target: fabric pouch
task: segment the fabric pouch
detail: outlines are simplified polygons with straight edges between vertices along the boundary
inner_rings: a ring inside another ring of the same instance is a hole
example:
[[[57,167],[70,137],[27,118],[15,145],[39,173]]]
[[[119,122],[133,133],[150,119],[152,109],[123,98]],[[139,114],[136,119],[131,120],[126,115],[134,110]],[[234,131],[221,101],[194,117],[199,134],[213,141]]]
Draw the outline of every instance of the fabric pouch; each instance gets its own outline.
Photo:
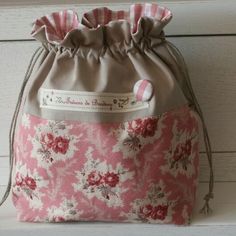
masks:
[[[195,202],[199,171],[199,133],[202,127],[210,166],[210,186],[203,211],[209,211],[209,199],[213,197],[213,178],[210,143],[201,111],[193,92],[184,61],[176,47],[166,40],[163,29],[173,16],[169,10],[156,4],[133,4],[128,11],[113,11],[107,8],[98,8],[84,14],[80,22],[75,11],[67,10],[53,13],[36,20],[33,27],[32,36],[42,43],[42,47],[35,53],[23,83],[13,120],[10,135],[11,178],[3,202],[12,188],[13,201],[20,221],[45,222],[84,221],[135,222],[184,224],[189,224]],[[33,67],[38,62],[39,66],[32,75]]]

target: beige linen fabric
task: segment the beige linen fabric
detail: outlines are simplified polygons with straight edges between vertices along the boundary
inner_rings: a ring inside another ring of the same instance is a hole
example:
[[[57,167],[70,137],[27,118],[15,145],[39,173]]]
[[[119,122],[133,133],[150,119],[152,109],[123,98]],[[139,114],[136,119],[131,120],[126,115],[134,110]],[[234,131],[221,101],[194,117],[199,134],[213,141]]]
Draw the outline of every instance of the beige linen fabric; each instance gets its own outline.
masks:
[[[31,79],[32,82],[28,89],[28,95],[26,98],[24,110],[25,112],[48,119],[65,120],[72,120],[96,122],[111,122],[116,121],[120,122],[125,121],[139,117],[150,116],[150,115],[157,116],[165,112],[191,102],[190,96],[186,98],[187,93],[183,91],[184,86],[182,74],[177,65],[170,50],[172,50],[165,39],[163,31],[164,24],[154,19],[143,17],[139,22],[137,32],[133,34],[130,33],[130,23],[124,20],[113,21],[104,26],[101,26],[95,29],[78,29],[71,31],[59,45],[52,45],[47,41],[45,29],[40,30],[34,37],[42,43],[48,51],[44,61]],[[39,103],[39,88],[75,91],[122,93],[132,92],[135,82],[141,79],[147,79],[151,81],[154,87],[154,95],[151,100],[149,108],[143,110],[121,113],[90,112],[70,111],[62,111],[40,108]]]

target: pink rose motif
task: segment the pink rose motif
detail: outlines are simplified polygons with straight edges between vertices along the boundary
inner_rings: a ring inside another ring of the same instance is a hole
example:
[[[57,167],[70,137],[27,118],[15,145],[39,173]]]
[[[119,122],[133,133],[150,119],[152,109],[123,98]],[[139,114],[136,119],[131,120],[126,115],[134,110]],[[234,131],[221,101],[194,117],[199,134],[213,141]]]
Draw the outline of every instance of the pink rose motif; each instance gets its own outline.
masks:
[[[164,220],[166,218],[168,210],[168,206],[166,205],[162,206],[164,205],[159,205],[155,207],[154,208],[151,214],[151,218],[155,220]]]
[[[142,119],[137,119],[128,123],[128,129],[133,133],[137,135],[141,134],[142,128]]]
[[[36,183],[36,181],[32,178],[28,176],[26,176],[24,180],[25,183],[27,187],[29,187],[31,190],[35,190],[37,186]]]
[[[52,147],[54,143],[54,138],[53,134],[49,133],[45,134],[43,134],[41,138],[41,143],[43,144],[48,148],[52,148]]]
[[[65,154],[67,151],[69,147],[69,139],[64,138],[60,136],[58,137],[55,138],[55,139],[52,147],[54,152],[56,153],[60,152],[59,153]]]
[[[92,186],[96,185],[97,187],[100,183],[101,185],[102,176],[98,173],[96,171],[92,171],[88,176],[87,179],[88,184]]]
[[[155,133],[156,132],[158,119],[154,118],[150,117],[152,118],[147,118],[143,120],[139,119],[133,121],[128,124],[128,128],[129,130],[137,135],[142,135],[144,138],[149,137],[153,137]]]
[[[191,141],[192,140],[188,139],[185,144],[185,152],[187,156],[191,155],[192,145]]]
[[[174,152],[173,159],[176,161],[178,161],[183,158],[184,153],[183,152],[183,148],[181,144],[178,144]]]
[[[16,173],[15,182],[17,186],[22,186],[24,182],[24,180],[20,173],[18,172]]]
[[[119,180],[119,176],[116,174],[112,172],[110,173],[111,172],[107,172],[103,178],[105,183],[111,187],[114,187],[118,184]]]
[[[185,144],[178,144],[174,152],[173,159],[176,161],[178,161],[187,157],[190,155],[191,155],[192,145],[190,138],[189,140],[187,140]]]
[[[142,133],[141,131],[141,133],[143,137],[148,137],[146,136],[153,137],[157,128],[157,119],[153,118],[147,118],[149,119],[145,119],[143,123]]]
[[[140,210],[140,214],[146,218],[150,217],[152,213],[153,209],[153,206],[149,204],[146,205],[141,207]]]
[[[64,222],[65,220],[65,218],[61,216],[54,216],[53,219],[54,222]]]

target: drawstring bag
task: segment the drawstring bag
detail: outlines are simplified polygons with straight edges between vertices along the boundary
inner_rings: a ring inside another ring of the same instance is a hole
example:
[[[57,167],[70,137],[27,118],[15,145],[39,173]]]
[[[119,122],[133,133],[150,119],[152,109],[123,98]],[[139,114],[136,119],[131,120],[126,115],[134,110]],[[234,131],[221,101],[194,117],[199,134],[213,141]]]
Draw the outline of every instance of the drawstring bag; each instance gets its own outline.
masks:
[[[36,20],[33,26],[32,36],[43,45],[34,54],[24,80],[12,122],[10,133],[10,177],[7,189],[1,203],[5,201],[10,191],[17,211],[17,217],[19,221],[40,222],[88,221],[131,222],[189,224],[195,202],[199,171],[199,131],[203,128],[204,138],[210,169],[210,179],[209,192],[205,197],[205,204],[201,212],[209,213],[209,201],[213,196],[213,176],[210,143],[202,113],[192,89],[184,61],[180,53],[165,37],[163,29],[173,16],[169,10],[156,4],[132,4],[129,11],[113,11],[107,8],[100,8],[84,13],[80,22],[75,12],[68,10],[53,13]],[[35,64],[39,67],[32,72]]]

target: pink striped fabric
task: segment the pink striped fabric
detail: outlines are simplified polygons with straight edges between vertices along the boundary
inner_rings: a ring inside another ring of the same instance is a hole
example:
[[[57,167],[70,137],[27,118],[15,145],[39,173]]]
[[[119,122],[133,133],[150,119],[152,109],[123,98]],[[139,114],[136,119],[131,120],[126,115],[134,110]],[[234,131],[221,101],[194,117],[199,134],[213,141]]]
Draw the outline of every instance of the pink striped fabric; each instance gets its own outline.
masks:
[[[164,24],[168,23],[172,16],[171,12],[166,8],[160,6],[156,4],[148,3],[142,4],[135,4],[131,5],[130,10],[126,11],[121,10],[119,11],[113,11],[105,7],[101,8],[97,8],[84,14],[80,24],[77,14],[71,10],[66,10],[52,13],[51,15],[47,15],[41,18],[37,19],[34,23],[33,29],[31,33],[33,37],[40,31],[44,29],[47,41],[51,43],[58,44],[63,41],[67,34],[71,31],[75,29],[92,28],[96,28],[101,25],[105,25],[112,21],[123,20],[127,20],[130,24],[132,34],[136,32],[139,22],[142,17],[148,17],[160,21]]]
[[[133,90],[134,93],[137,100],[138,101],[146,101],[150,100],[153,94],[153,87],[150,81],[146,80],[142,79],[144,80],[138,80],[135,84]]]
[[[112,21],[119,20],[129,20],[129,12],[123,11],[122,10],[118,11],[113,11],[105,7],[103,8],[97,8],[91,11],[84,14],[83,16],[82,23],[88,27],[91,28],[96,28],[100,25],[105,25]]]
[[[147,87],[148,83],[148,81],[146,80],[142,80],[142,81],[139,87],[138,86],[138,90],[136,96],[137,100],[142,100],[143,95],[146,87]]]
[[[51,42],[55,43],[59,43],[65,38],[68,33],[74,29],[80,28],[79,27],[80,23],[79,22],[77,14],[71,10],[63,10],[65,11],[55,12],[50,15],[47,15],[41,18],[36,20],[34,23],[33,29],[31,34],[33,36],[39,32],[43,27],[45,30],[46,36],[48,41]]]
[[[166,23],[171,19],[172,15],[170,11],[166,8],[153,3],[145,3],[143,4],[135,4],[131,5],[130,9],[128,12],[124,11],[113,11],[107,8],[97,8],[91,11],[84,14],[82,21],[82,23],[88,27],[92,28],[96,28],[100,25],[105,25],[112,21],[119,20],[126,20],[130,22],[132,33],[136,33],[139,20],[143,17],[147,17]]]

